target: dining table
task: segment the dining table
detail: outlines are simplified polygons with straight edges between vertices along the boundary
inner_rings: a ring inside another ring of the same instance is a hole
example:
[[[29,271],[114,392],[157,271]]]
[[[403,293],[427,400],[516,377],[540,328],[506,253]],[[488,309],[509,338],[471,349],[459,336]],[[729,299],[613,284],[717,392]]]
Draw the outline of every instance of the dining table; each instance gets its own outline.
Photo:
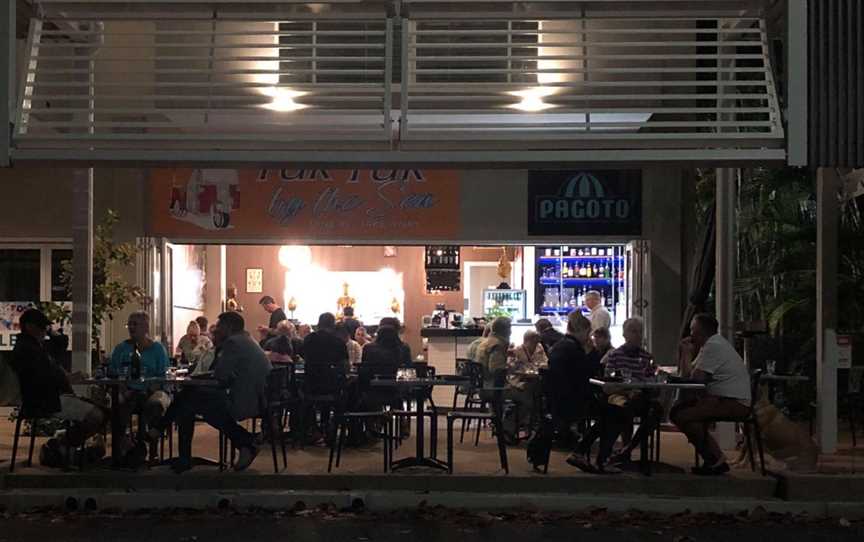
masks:
[[[423,467],[444,470],[449,468],[446,462],[438,460],[434,451],[427,455],[425,443],[425,402],[431,395],[432,388],[439,386],[465,386],[470,384],[470,379],[458,376],[440,375],[435,377],[419,378],[372,378],[369,385],[373,388],[382,388],[397,389],[412,397],[416,403],[416,410],[412,415],[417,418],[416,427],[416,455],[391,462],[391,471],[412,467]]]
[[[680,390],[695,391],[704,391],[706,387],[705,383],[675,378],[670,380],[666,378],[638,379],[605,379],[591,378],[590,384],[600,388],[605,395],[623,392],[640,390],[647,393],[658,394],[664,391],[676,391]],[[651,431],[643,431],[642,440],[639,444],[640,450],[640,468],[643,474],[651,475],[650,459],[648,451],[648,442]]]
[[[116,408],[120,401],[120,391],[131,384],[157,388],[180,389],[186,387],[203,387],[216,388],[222,386],[219,381],[211,377],[202,377],[180,376],[168,374],[164,377],[155,377],[132,380],[128,378],[109,377],[105,378],[90,378],[83,380],[80,384],[102,386],[108,388],[111,399],[111,433],[112,437],[111,454],[111,464],[116,467],[121,466],[123,458],[120,454],[120,446],[115,445],[124,438],[124,420],[120,419],[119,413],[120,409]]]

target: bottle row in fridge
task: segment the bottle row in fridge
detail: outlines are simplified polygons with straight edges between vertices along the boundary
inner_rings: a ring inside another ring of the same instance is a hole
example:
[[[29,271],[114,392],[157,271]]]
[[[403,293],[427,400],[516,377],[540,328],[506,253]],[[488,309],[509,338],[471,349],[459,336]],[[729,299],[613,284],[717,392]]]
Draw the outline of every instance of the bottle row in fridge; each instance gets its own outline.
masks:
[[[570,259],[623,259],[624,255],[624,248],[621,244],[620,246],[568,246],[538,247],[537,252],[538,257],[541,261],[565,258]]]
[[[557,312],[564,311],[569,312],[575,308],[585,308],[585,296],[592,289],[588,287],[573,288],[567,287],[547,287],[542,288],[542,295],[543,303],[541,308],[543,312]],[[612,292],[607,288],[600,291],[603,298],[604,305],[609,308],[613,307],[613,303]],[[619,297],[623,295],[619,290]]]

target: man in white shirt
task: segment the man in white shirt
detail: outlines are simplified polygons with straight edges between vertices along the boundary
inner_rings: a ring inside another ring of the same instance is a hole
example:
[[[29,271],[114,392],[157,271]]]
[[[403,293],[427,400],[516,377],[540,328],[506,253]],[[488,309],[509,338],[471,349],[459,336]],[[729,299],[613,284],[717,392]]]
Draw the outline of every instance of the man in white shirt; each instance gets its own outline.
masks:
[[[690,323],[692,343],[700,350],[692,365],[692,379],[706,383],[706,393],[697,399],[677,404],[670,413],[670,419],[688,438],[703,459],[703,466],[693,468],[694,474],[707,475],[719,475],[730,471],[725,456],[716,441],[706,429],[704,422],[713,418],[744,419],[749,415],[751,399],[750,377],[743,360],[728,341],[717,333],[719,322],[710,314],[697,314]]]
[[[589,318],[591,322],[591,330],[592,332],[598,329],[603,328],[609,329],[611,326],[611,315],[604,307],[601,293],[595,290],[590,290],[585,295],[585,304],[591,311]]]

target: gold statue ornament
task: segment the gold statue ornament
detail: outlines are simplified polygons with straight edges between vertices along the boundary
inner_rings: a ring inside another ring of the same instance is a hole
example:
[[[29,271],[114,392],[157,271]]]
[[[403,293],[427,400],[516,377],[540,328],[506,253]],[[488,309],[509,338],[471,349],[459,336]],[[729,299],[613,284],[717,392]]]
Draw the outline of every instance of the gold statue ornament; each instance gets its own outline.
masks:
[[[341,315],[346,307],[354,307],[356,300],[349,295],[349,283],[345,282],[343,284],[343,294],[337,301],[337,310]]]
[[[498,263],[497,269],[497,273],[500,278],[505,282],[509,280],[511,273],[512,267],[509,260],[506,247],[502,247],[502,251],[501,256]]]
[[[401,306],[397,298],[394,296],[391,302],[390,309],[393,314],[398,314],[401,310]]]

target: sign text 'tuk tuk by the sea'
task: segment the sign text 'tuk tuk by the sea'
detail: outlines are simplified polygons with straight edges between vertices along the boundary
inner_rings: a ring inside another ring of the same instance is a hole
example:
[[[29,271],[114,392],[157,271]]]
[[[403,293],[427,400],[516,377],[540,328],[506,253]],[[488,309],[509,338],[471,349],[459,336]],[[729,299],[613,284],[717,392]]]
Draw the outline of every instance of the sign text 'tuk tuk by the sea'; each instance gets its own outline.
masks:
[[[366,170],[290,169],[229,170],[225,169],[159,169],[152,172],[150,234],[169,237],[226,239],[287,238],[300,240],[377,239],[433,239],[454,237],[458,233],[460,205],[459,172],[449,170],[385,169]]]

